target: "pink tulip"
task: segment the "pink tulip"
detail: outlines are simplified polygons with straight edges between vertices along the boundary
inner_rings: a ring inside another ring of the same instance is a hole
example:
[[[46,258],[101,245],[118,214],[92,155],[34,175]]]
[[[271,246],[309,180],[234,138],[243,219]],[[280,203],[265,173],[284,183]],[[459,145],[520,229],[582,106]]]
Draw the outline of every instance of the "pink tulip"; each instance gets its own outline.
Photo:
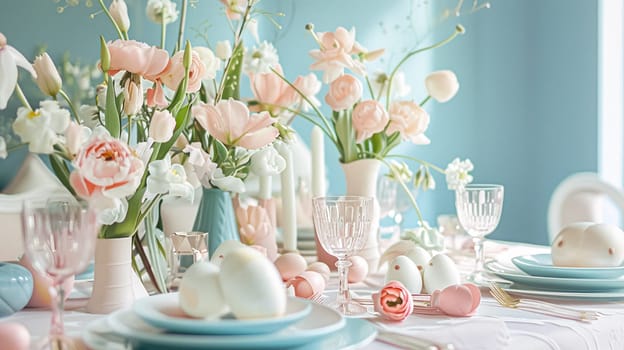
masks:
[[[388,114],[382,104],[374,100],[367,100],[357,104],[352,113],[352,125],[356,132],[356,142],[360,143],[374,134],[383,131],[389,120]]]
[[[363,89],[360,81],[352,75],[346,74],[333,81],[330,85],[329,90],[325,98],[326,103],[335,111],[338,111],[350,108],[361,98]]]
[[[270,72],[264,73],[254,74],[250,76],[252,91],[255,98],[262,106],[262,110],[267,110],[273,115],[277,115],[283,109],[279,107],[287,108],[296,103],[299,97],[295,90],[275,73],[271,71]],[[278,65],[274,68],[281,74],[283,74],[281,66]]]
[[[144,43],[131,40],[116,40],[107,44],[110,55],[110,74],[115,74],[119,71],[126,71],[140,75],[152,81],[166,68],[169,61],[169,55],[167,51],[154,46],[150,46]]]
[[[430,122],[430,117],[427,112],[416,103],[412,101],[399,101],[391,103],[389,110],[390,122],[386,131],[388,135],[390,135],[398,130],[404,140],[409,140],[416,144],[429,144],[430,141],[424,134],[428,127]]]
[[[178,51],[171,59],[166,69],[159,77],[168,88],[175,91],[184,77],[185,73],[185,70],[183,62],[184,56],[184,51]],[[189,77],[186,92],[190,93],[199,91],[201,85],[202,79],[205,73],[205,66],[197,53],[193,51],[191,65],[189,71]]]
[[[165,97],[163,88],[160,80],[156,80],[151,88],[148,88],[146,93],[147,105],[150,107],[156,107],[163,108],[168,106],[168,103]]]
[[[157,142],[164,142],[169,141],[173,135],[176,123],[175,119],[172,115],[168,110],[163,110],[161,111],[155,111],[152,117],[149,127],[149,136]]]
[[[41,91],[46,95],[54,97],[60,90],[62,86],[62,80],[52,60],[48,54],[44,52],[44,53],[36,57],[33,63],[33,67],[37,75],[36,82]]]
[[[73,121],[70,121],[69,125],[65,131],[65,137],[66,139],[65,146],[72,156],[74,156],[77,154],[84,143],[88,138],[91,132],[91,131],[87,126],[80,125]]]
[[[425,85],[429,95],[441,103],[447,102],[455,96],[459,88],[458,80],[454,72],[447,70],[443,70],[430,73],[425,80]]]
[[[144,164],[126,144],[120,140],[111,137],[108,133],[98,130],[81,150],[74,160],[74,170],[70,175],[70,183],[80,197],[87,199],[96,194],[101,193],[109,197],[120,198],[133,194],[140,183],[144,168]]]
[[[111,16],[121,31],[127,32],[130,27],[130,19],[129,19],[127,6],[124,0],[113,0],[109,8],[109,12]]]
[[[380,313],[382,317],[392,321],[401,321],[408,317],[413,312],[413,300],[409,290],[400,282],[396,281],[390,281],[377,293],[373,293],[374,308],[376,312]]]
[[[240,20],[241,16],[245,11],[248,4],[248,0],[220,0],[226,7],[225,9],[227,18],[231,20]]]
[[[216,106],[202,103],[192,107],[192,114],[199,124],[213,136],[223,143],[228,146],[239,146],[248,149],[257,149],[265,146],[272,142],[278,136],[279,132],[273,125],[273,120],[268,112],[250,114],[246,105],[239,101],[231,99],[219,101]]]
[[[274,227],[271,222],[271,219],[266,209],[260,206],[252,205],[246,207],[236,206],[236,216],[239,228],[240,239],[244,244],[257,247],[262,247],[266,256],[273,261],[277,256],[277,245],[275,239]]]

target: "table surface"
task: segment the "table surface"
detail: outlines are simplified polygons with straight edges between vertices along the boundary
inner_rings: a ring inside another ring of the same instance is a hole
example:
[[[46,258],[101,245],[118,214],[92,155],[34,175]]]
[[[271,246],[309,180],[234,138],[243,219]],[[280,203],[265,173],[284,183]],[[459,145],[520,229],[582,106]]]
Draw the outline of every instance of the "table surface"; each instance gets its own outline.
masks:
[[[440,342],[452,343],[456,349],[624,349],[624,303],[615,301],[595,302],[554,299],[548,301],[604,312],[606,316],[591,322],[582,322],[549,316],[517,309],[503,308],[492,299],[486,290],[482,289],[482,301],[475,315],[470,317],[457,317],[412,315],[402,322],[384,323],[393,330]],[[66,306],[65,319],[66,332],[71,335],[78,336],[88,323],[106,316],[84,313],[88,283],[79,281],[73,293],[76,297],[69,300]],[[39,309],[25,309],[13,315],[0,320],[0,322],[20,322],[28,328],[34,340],[46,334],[49,326],[50,311]],[[502,260],[513,256],[547,251],[547,247],[542,247],[517,244],[503,244],[495,242],[486,242],[486,252],[490,255]],[[395,347],[375,340],[362,349],[394,349]],[[471,267],[471,258],[456,256],[459,266],[467,270]],[[356,284],[351,286],[353,291],[371,292],[371,284]],[[336,283],[331,281],[328,291],[335,287]]]

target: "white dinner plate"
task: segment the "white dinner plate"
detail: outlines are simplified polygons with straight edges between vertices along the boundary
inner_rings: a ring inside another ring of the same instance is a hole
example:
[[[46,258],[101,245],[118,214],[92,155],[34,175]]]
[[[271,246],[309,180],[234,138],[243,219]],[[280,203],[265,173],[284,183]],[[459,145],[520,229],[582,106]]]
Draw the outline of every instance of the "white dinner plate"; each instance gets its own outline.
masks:
[[[550,298],[576,299],[580,300],[599,301],[620,300],[624,299],[624,291],[587,292],[550,291],[546,290],[533,289],[520,285],[513,284],[509,285],[499,284],[502,288],[511,293],[516,293],[531,296],[536,296]]]
[[[516,269],[507,267],[495,261],[490,261],[485,264],[485,269],[489,272],[503,279],[529,287],[538,288],[542,290],[547,290],[561,292],[585,292],[624,291],[624,278],[610,279],[565,278],[533,276]]]
[[[179,306],[179,293],[169,293],[150,296],[138,300],[134,303],[132,308],[135,313],[151,326],[176,333],[225,335],[242,334],[256,334],[271,333],[286,327],[302,319],[311,312],[312,306],[310,301],[298,298],[288,298],[286,312],[283,316],[259,319],[248,319],[240,320],[235,318],[230,314],[226,315],[219,319],[199,319],[186,316]]]
[[[153,349],[259,349],[282,349],[300,346],[322,339],[344,327],[346,323],[345,318],[335,310],[312,302],[312,309],[309,315],[298,322],[277,332],[267,334],[245,335],[205,335],[168,333],[163,330],[150,326],[131,310],[120,310],[108,316],[108,324],[115,334],[125,338],[134,346]]]
[[[624,275],[624,266],[608,267],[589,267],[585,268],[577,267],[564,267],[554,266],[552,262],[551,254],[537,254],[517,256],[511,259],[512,263],[521,270],[530,275],[545,277],[572,278],[599,279],[614,279]]]

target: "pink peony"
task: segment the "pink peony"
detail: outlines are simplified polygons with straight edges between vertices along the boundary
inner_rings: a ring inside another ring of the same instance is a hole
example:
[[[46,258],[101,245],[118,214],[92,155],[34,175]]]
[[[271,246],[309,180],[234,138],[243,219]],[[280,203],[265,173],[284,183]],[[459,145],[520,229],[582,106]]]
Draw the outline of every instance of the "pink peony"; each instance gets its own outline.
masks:
[[[430,140],[424,134],[428,127],[430,122],[430,117],[426,111],[413,101],[399,101],[391,103],[389,111],[390,119],[390,123],[386,131],[388,135],[390,135],[398,130],[404,140],[409,140],[416,144],[429,144]]]
[[[265,146],[274,141],[280,132],[273,125],[273,120],[268,112],[250,114],[249,110],[245,104],[239,101],[231,99],[219,101],[216,106],[202,103],[192,107],[192,114],[199,124],[213,136],[226,145],[231,146],[239,146],[248,149],[257,149]]]
[[[367,100],[357,104],[352,113],[352,125],[356,132],[356,142],[360,143],[374,134],[383,131],[389,120],[388,114],[382,104],[374,100]]]
[[[331,83],[327,94],[325,97],[325,101],[334,111],[338,111],[350,108],[361,98],[363,89],[360,81],[352,75],[345,74]]]
[[[183,62],[184,56],[184,51],[178,51],[171,59],[165,71],[161,73],[159,77],[164,84],[170,89],[175,91],[184,77],[185,71]],[[191,65],[189,71],[189,77],[186,92],[190,93],[198,91],[201,87],[202,79],[205,73],[205,66],[197,53],[193,51]]]
[[[144,168],[144,164],[125,143],[112,137],[106,132],[98,129],[77,155],[73,163],[75,168],[70,177],[70,183],[80,197],[87,199],[98,193],[114,198],[121,198],[133,194],[139,185]]]
[[[390,281],[379,292],[372,295],[374,303],[374,308],[376,312],[380,313],[383,318],[394,321],[401,321],[407,318],[413,311],[413,302],[412,297],[409,291],[401,282],[395,281]]]
[[[150,80],[152,80],[166,68],[169,61],[169,55],[167,51],[154,46],[150,46],[144,43],[131,40],[116,40],[107,44],[110,55],[110,68],[109,73],[114,75],[119,71],[126,71],[140,75]]]

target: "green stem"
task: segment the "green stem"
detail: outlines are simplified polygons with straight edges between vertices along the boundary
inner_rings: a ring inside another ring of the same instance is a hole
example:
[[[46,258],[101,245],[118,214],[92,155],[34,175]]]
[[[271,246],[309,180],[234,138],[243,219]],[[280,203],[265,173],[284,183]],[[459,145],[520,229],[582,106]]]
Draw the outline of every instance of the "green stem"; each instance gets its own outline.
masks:
[[[423,107],[425,103],[426,104],[431,98],[431,96],[429,95],[420,103],[420,107]]]
[[[164,18],[164,14],[161,18],[161,43],[160,47],[163,49],[165,49],[166,37],[166,26]]]
[[[394,167],[393,167],[384,159],[380,157],[376,158],[387,166],[393,174],[394,178],[397,180],[401,187],[407,195],[417,215],[419,222],[421,226],[425,227],[424,220],[421,212],[412,192],[411,192],[402,179],[401,175],[396,171]]]
[[[32,107],[31,107],[26,98],[19,84],[20,83],[16,83],[15,90],[16,94],[24,107],[25,107],[31,111],[33,111]]]
[[[411,160],[418,163],[435,170],[442,174],[445,174],[445,170],[429,162],[409,156],[401,155],[388,155],[385,157],[392,158],[397,158]]]
[[[186,19],[187,7],[188,0],[182,0],[182,5],[180,17],[180,23],[176,48],[176,51],[182,49],[183,40],[184,34],[185,23]]]
[[[125,38],[122,32],[107,8],[104,3],[103,0],[99,0],[100,5],[103,11],[107,16],[111,22],[117,32],[120,39],[124,40]]]
[[[370,95],[372,99],[377,100],[375,96],[373,90],[372,85],[371,83],[368,75],[366,75],[365,78],[366,84],[369,91]]]
[[[59,90],[59,93],[68,104],[71,110],[75,117],[77,123],[82,124],[82,120],[81,120],[80,116],[75,108],[75,107],[71,100],[64,90],[60,89],[62,90]]]
[[[387,81],[388,86],[386,96],[386,109],[390,108],[389,107],[391,92],[392,82],[395,75],[403,64],[413,56],[419,53],[440,47],[452,41],[459,34],[464,32],[464,29],[459,24],[455,29],[455,30],[450,36],[443,40],[430,46],[412,51],[407,54],[395,67],[392,71]]]

